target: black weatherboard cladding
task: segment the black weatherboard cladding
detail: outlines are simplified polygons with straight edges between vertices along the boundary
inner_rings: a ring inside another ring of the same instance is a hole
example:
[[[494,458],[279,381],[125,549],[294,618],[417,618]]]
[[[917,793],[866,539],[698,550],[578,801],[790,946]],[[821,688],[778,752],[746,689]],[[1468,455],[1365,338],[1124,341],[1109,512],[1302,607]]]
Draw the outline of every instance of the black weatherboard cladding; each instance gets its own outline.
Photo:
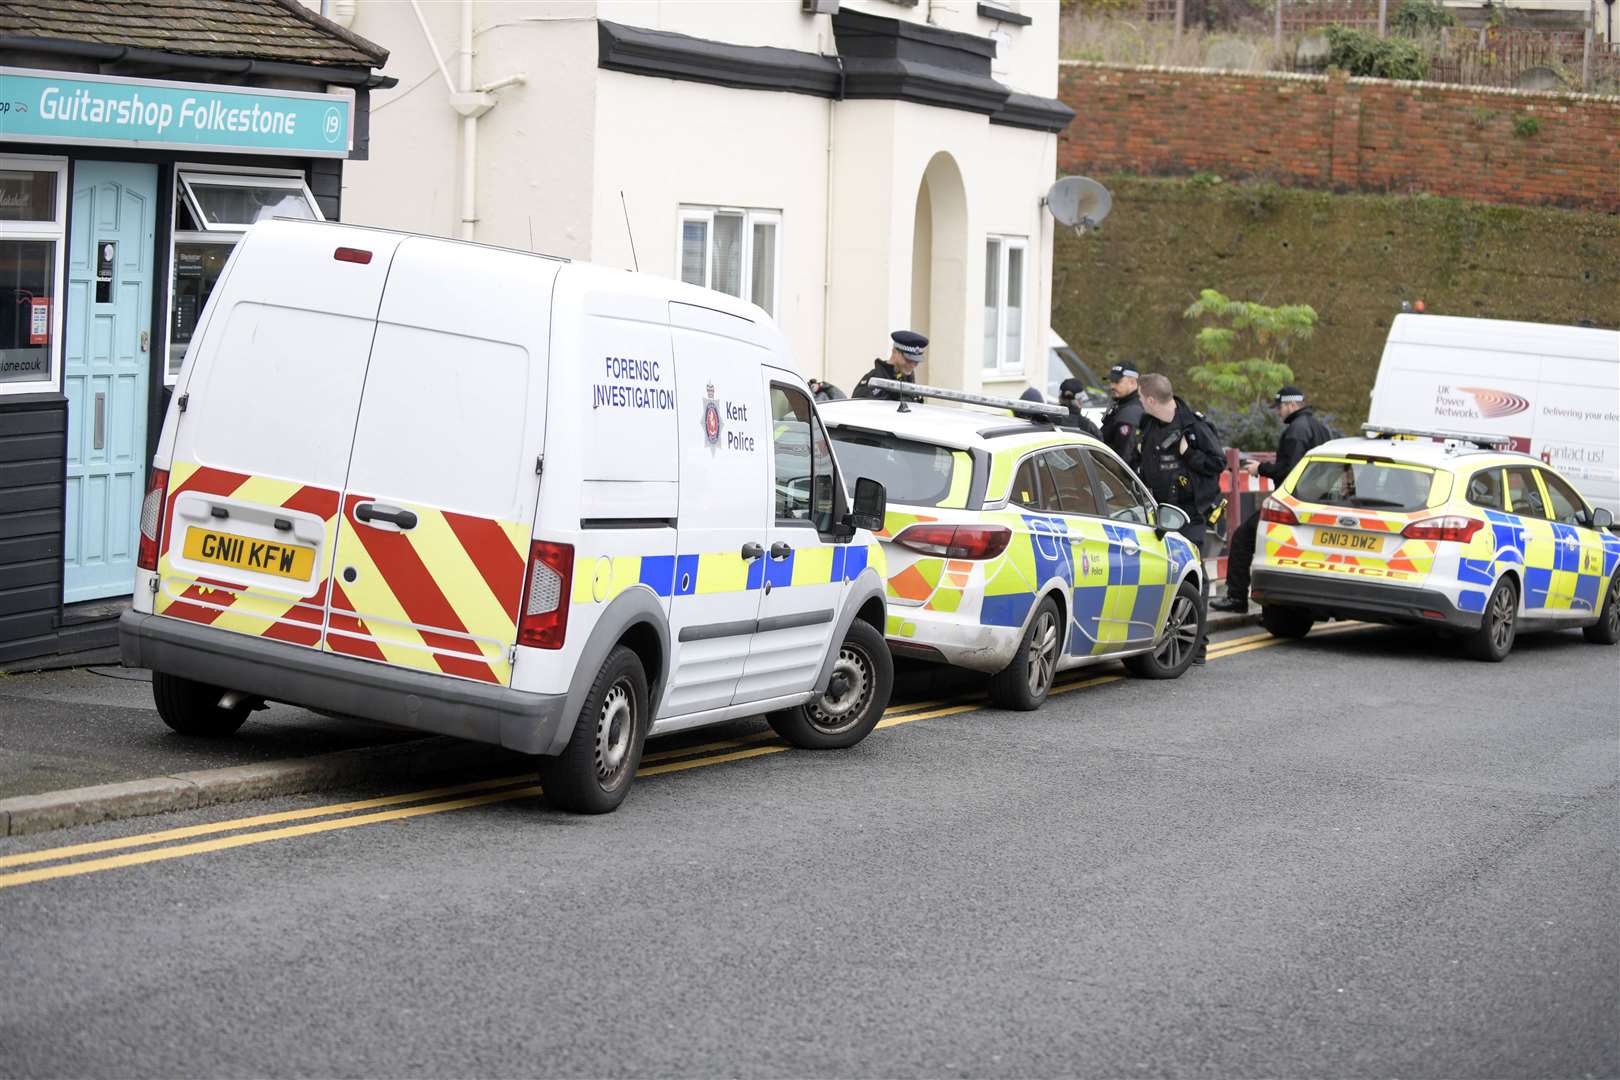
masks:
[[[0,662],[56,651],[58,610],[61,601],[67,410],[66,399],[57,393],[0,397]]]

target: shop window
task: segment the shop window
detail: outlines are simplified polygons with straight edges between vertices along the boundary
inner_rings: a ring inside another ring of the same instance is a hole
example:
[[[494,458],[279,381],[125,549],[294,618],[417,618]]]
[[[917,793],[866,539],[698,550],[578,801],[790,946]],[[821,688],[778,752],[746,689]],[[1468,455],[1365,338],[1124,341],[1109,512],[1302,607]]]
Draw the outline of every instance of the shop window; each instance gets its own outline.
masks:
[[[202,313],[235,245],[254,222],[279,217],[322,221],[320,210],[301,176],[182,171],[178,174],[175,208],[166,382],[172,384],[178,375]]]
[[[64,160],[0,156],[0,393],[12,394],[48,391],[56,388],[60,359],[61,314],[60,308],[65,240],[65,210],[66,164]]]
[[[985,271],[983,368],[987,373],[1016,374],[1023,370],[1022,359],[1027,242],[1021,237],[993,237],[987,238]]]
[[[751,301],[774,316],[777,308],[781,215],[775,211],[685,206],[680,211],[678,264],[682,281]]]

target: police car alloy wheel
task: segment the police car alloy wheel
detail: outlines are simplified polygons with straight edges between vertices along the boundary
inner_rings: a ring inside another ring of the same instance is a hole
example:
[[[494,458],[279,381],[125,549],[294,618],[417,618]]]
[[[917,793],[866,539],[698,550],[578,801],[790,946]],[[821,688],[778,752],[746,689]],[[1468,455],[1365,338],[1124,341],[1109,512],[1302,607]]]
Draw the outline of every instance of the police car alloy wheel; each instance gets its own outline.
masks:
[[[1152,679],[1172,679],[1180,677],[1193,662],[1205,633],[1200,589],[1190,580],[1184,580],[1175,593],[1162,635],[1153,651],[1126,657],[1122,662],[1133,676]]]
[[[1518,601],[1518,590],[1511,578],[1503,578],[1496,586],[1487,602],[1479,629],[1465,640],[1468,651],[1474,658],[1490,662],[1499,662],[1507,656],[1512,647],[1516,632]]]
[[[1584,628],[1583,634],[1589,642],[1612,645],[1620,641],[1620,573],[1610,579],[1597,624]]]
[[[989,688],[990,699],[999,707],[1028,712],[1043,704],[1051,689],[1062,653],[1062,626],[1057,601],[1048,595],[1039,605],[1012,660],[1004,670],[993,676]]]

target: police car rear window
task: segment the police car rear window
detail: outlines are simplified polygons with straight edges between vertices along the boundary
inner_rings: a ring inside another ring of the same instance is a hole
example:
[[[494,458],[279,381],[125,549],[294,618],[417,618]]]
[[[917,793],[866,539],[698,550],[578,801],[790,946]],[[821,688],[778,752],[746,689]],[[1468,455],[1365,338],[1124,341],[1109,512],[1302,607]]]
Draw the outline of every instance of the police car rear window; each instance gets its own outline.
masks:
[[[1362,509],[1408,512],[1426,507],[1434,480],[1434,470],[1394,463],[1341,458],[1309,460],[1294,485],[1292,493],[1295,498],[1308,503]]]
[[[964,452],[874,432],[835,428],[829,430],[847,485],[852,488],[855,480],[864,476],[884,483],[889,502],[918,506],[965,505],[965,495],[972,467],[969,455]]]

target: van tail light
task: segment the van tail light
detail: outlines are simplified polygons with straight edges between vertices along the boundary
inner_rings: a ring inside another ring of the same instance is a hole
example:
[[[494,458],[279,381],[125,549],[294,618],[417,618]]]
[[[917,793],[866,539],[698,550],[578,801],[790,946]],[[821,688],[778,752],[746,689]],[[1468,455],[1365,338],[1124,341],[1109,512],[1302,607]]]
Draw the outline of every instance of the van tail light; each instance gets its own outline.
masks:
[[[566,633],[574,558],[573,545],[534,540],[531,547],[522,610],[517,633],[517,645],[556,650],[563,647]]]
[[[1262,504],[1260,514],[1260,521],[1287,525],[1299,525],[1298,518],[1290,508],[1273,497],[1267,497]]]
[[[349,247],[338,247],[335,251],[334,256],[335,260],[362,265],[370,264],[373,252],[368,250]]]
[[[894,542],[921,553],[956,559],[983,560],[995,558],[1005,550],[1011,538],[1011,530],[1004,526],[956,526],[945,524],[914,524],[897,535]]]
[[[1402,536],[1408,539],[1444,541],[1468,543],[1485,524],[1481,520],[1459,515],[1447,515],[1423,519],[1411,523],[1402,531]]]
[[[139,541],[137,565],[140,570],[155,571],[157,567],[164,510],[169,473],[165,470],[152,469],[150,473],[149,486],[142,504],[139,522]]]

